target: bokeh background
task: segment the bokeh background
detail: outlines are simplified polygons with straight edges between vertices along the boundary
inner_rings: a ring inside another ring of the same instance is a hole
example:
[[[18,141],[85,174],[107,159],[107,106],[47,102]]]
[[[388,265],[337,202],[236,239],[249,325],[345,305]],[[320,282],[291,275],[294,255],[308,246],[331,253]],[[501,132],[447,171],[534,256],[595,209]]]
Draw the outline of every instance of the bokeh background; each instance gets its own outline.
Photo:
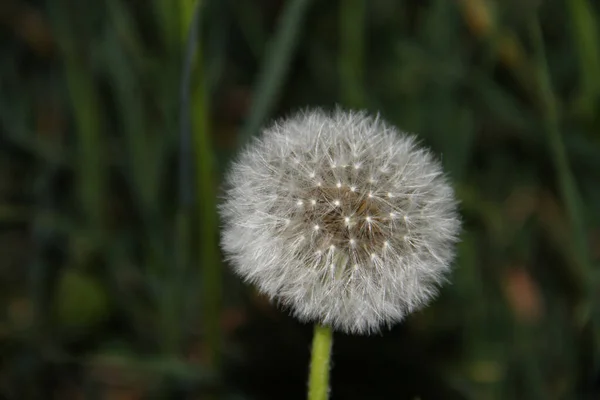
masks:
[[[0,1],[0,391],[1,399],[304,399],[312,331],[233,276],[219,251],[217,206],[221,176],[238,149],[268,121],[307,106],[359,108],[375,112],[402,129],[416,133],[441,157],[460,199],[465,226],[452,279],[432,305],[392,329],[370,337],[334,336],[332,399],[600,399],[600,5],[593,0],[203,0],[197,9],[193,0]]]

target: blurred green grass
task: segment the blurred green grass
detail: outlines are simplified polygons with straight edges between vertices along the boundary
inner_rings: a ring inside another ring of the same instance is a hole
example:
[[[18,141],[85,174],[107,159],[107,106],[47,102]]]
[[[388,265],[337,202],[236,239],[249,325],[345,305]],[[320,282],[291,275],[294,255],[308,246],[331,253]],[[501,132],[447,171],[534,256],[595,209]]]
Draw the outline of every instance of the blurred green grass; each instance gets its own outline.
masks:
[[[421,137],[443,160],[460,198],[465,227],[452,280],[436,303],[383,335],[365,338],[336,335],[332,384],[333,398],[480,399],[592,399],[600,397],[599,327],[600,317],[600,137],[600,49],[598,4],[590,0],[516,1],[271,0],[201,1],[196,34],[189,37],[196,3],[191,0],[138,2],[123,0],[100,2],[6,0],[0,7],[0,296],[6,306],[0,320],[0,394],[7,398],[304,398],[311,327],[302,326],[230,275],[217,247],[219,179],[235,152],[269,120],[306,106],[364,108]],[[194,52],[185,64],[188,39]]]

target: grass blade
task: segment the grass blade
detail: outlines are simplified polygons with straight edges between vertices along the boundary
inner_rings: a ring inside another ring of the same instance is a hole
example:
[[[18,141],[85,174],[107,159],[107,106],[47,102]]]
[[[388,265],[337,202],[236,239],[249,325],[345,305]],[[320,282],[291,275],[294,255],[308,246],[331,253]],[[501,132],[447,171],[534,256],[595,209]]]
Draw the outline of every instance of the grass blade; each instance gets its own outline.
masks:
[[[269,47],[268,55],[263,65],[254,90],[254,98],[249,117],[240,135],[239,142],[244,143],[257,132],[264,121],[271,112],[283,83],[292,57],[295,51],[301,27],[311,0],[290,0],[286,4],[274,38]]]
[[[537,60],[538,84],[541,92],[539,97],[544,100],[543,121],[551,154],[558,177],[559,189],[570,221],[574,245],[580,269],[580,275],[579,280],[583,287],[584,292],[582,297],[581,312],[591,305],[592,291],[592,267],[590,260],[586,231],[583,217],[579,211],[584,209],[569,164],[567,154],[560,131],[560,126],[558,106],[548,69],[541,27],[537,18],[531,23],[531,32]],[[581,323],[587,323],[587,316],[584,316],[585,321],[577,321]]]
[[[366,0],[345,0],[340,3],[340,62],[339,66],[340,70],[340,87],[341,97],[346,105],[353,108],[363,108],[365,105],[365,100],[364,87],[362,81],[364,70],[364,55],[366,8]]]

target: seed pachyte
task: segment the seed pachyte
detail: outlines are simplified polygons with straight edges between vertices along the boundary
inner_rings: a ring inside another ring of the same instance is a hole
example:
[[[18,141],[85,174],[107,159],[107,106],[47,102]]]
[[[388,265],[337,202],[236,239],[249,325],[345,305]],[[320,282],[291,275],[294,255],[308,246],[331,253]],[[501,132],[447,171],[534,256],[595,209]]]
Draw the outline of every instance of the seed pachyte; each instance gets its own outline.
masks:
[[[258,286],[259,290],[290,309],[301,320],[318,322],[349,333],[368,333],[402,320],[406,315],[428,303],[449,271],[461,225],[453,190],[444,175],[440,164],[429,151],[418,146],[415,137],[401,132],[379,118],[356,112],[310,110],[275,123],[245,149],[227,175],[225,199],[220,208],[223,223],[222,248],[238,274]]]

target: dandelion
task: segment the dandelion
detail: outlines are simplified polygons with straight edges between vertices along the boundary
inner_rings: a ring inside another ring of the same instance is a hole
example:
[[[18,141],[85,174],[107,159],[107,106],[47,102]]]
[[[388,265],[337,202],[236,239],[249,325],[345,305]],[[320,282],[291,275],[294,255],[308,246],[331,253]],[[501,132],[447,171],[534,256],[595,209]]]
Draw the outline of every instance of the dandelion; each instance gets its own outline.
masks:
[[[357,112],[311,110],[296,114],[269,127],[243,151],[226,178],[226,195],[220,210],[223,222],[222,248],[238,274],[303,321],[311,321],[346,333],[367,334],[398,322],[430,301],[449,272],[460,227],[455,197],[439,163],[428,150],[419,146],[415,137],[402,132],[377,117]]]

